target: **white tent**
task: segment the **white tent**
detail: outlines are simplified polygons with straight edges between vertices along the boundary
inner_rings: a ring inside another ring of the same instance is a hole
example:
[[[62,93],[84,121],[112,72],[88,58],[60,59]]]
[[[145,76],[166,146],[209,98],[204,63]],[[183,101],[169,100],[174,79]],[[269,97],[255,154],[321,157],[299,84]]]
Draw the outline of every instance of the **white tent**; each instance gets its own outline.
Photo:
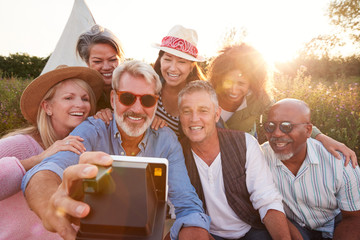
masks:
[[[85,62],[81,60],[81,58],[77,56],[76,51],[76,45],[79,35],[88,29],[96,23],[89,9],[84,0],[75,0],[71,14],[60,38],[53,53],[52,53],[41,74],[43,74],[54,69],[59,65],[64,64],[70,66],[87,66]]]

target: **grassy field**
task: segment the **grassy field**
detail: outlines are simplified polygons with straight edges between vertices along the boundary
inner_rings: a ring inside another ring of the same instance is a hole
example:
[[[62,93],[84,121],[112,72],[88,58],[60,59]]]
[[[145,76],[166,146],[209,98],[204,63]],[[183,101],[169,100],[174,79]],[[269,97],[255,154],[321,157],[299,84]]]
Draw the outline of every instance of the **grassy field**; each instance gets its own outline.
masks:
[[[26,121],[23,117],[20,110],[20,99],[22,92],[25,88],[30,82],[32,80],[26,79],[6,78],[2,78],[0,81],[0,122],[1,120],[0,129],[0,136],[4,135],[6,132],[16,128],[20,128],[27,125]]]
[[[325,134],[345,144],[356,152],[358,157],[360,156],[360,78],[349,78],[347,79],[339,78],[331,82],[325,80],[313,79],[309,76],[306,76],[301,68],[295,78],[290,78],[283,75],[275,76],[274,85],[276,89],[274,93],[275,100],[279,100],[287,97],[300,99],[308,103],[311,109],[311,115],[312,123],[320,129]],[[264,142],[265,139],[263,130],[259,124],[259,142]]]
[[[312,123],[316,126],[325,134],[339,141],[344,143],[355,151],[360,158],[360,78],[340,78],[330,82],[325,80],[313,79],[309,76],[305,75],[306,70],[300,69],[296,77],[292,78],[282,75],[277,75],[274,80],[274,85],[276,89],[274,93],[275,100],[279,100],[286,97],[290,97],[303,100],[308,103],[312,111]],[[5,78],[7,79],[0,79],[0,136],[12,129],[26,126],[27,124],[23,117],[19,108],[19,104],[22,91],[28,84],[31,81],[27,79]],[[263,130],[259,124],[259,142],[261,143],[265,141]]]

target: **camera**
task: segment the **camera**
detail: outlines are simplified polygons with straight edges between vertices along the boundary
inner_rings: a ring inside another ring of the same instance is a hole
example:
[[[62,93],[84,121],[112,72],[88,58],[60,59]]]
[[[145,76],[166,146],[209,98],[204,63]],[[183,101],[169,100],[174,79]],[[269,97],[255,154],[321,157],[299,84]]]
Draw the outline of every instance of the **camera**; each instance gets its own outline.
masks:
[[[112,166],[108,167],[100,167],[97,176],[92,179],[83,179],[84,202],[90,205],[91,209],[89,215],[80,221],[80,227],[76,239],[82,240],[87,239],[101,239],[105,240],[110,239],[162,239],[166,213],[168,185],[168,160],[163,158],[134,157],[124,156],[111,156],[114,160]]]

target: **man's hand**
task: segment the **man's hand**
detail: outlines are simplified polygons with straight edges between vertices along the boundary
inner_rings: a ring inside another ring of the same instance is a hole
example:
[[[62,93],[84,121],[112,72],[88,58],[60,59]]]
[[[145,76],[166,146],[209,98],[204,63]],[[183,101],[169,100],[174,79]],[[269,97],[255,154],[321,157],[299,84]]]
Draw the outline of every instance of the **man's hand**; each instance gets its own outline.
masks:
[[[335,229],[333,239],[336,240],[340,240],[344,239],[349,240],[356,240],[360,239],[360,210],[351,212],[349,211],[345,211],[341,210],[342,217],[342,221],[339,223]]]
[[[288,220],[287,220],[291,236],[291,239],[294,240],[303,240],[303,238],[301,234],[294,224]]]
[[[179,240],[209,240],[213,239],[207,230],[202,228],[196,227],[184,227],[180,230],[179,235]]]
[[[86,152],[80,156],[79,164],[71,166],[65,169],[62,182],[50,199],[45,215],[42,220],[44,225],[48,230],[56,232],[65,239],[75,239],[76,235],[76,231],[71,224],[73,223],[78,225],[81,218],[87,216],[90,211],[90,206],[84,202],[80,201],[83,195],[82,188],[82,179],[92,178],[97,175],[98,169],[94,164],[104,166],[108,166],[112,164],[112,159],[109,155],[102,152]]]
[[[288,221],[284,213],[274,209],[269,209],[263,219],[264,224],[269,233],[274,240],[287,239],[291,239],[290,234],[289,226],[288,225]]]

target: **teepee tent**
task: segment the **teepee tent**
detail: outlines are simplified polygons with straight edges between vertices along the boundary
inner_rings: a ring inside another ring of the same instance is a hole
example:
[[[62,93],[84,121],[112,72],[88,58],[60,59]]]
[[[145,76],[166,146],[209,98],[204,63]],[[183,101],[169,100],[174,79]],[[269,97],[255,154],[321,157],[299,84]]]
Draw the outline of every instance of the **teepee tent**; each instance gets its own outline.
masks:
[[[52,53],[41,74],[43,74],[54,69],[59,65],[64,64],[70,66],[86,66],[86,64],[76,53],[76,45],[79,35],[88,29],[96,23],[89,9],[84,0],[75,0],[71,14],[60,38],[53,53]]]

